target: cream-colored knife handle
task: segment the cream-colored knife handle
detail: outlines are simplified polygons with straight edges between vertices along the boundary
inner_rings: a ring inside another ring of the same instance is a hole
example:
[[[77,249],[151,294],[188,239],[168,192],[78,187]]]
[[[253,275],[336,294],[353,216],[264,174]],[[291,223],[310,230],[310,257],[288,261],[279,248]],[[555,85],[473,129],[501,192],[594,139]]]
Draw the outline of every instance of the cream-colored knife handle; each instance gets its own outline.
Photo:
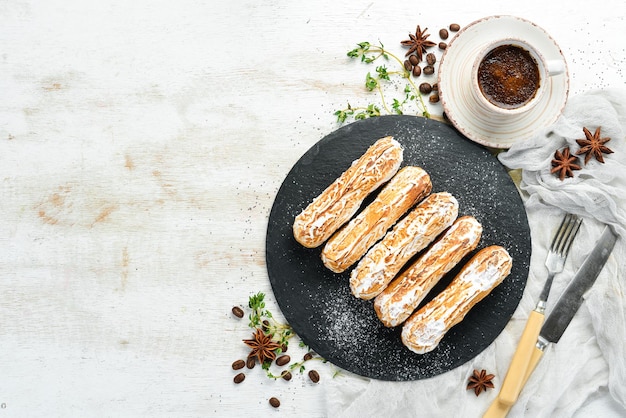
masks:
[[[483,418],[502,418],[506,417],[513,405],[507,405],[502,403],[496,398],[492,403],[488,409],[483,416]]]
[[[483,418],[502,418],[506,417],[513,405],[502,403],[497,397],[483,416]],[[525,371],[523,378],[522,385],[520,389],[524,386],[540,360],[544,352],[544,351],[536,347],[534,347],[531,351],[528,367]]]
[[[509,405],[515,404],[524,383],[526,371],[542,325],[544,320],[544,314],[533,309],[530,314],[505,378],[502,385],[498,398],[500,402]]]
[[[522,387],[525,385],[531,374],[532,374],[541,358],[542,358],[544,351],[536,347],[535,347],[532,352],[528,366],[524,378],[522,385]]]

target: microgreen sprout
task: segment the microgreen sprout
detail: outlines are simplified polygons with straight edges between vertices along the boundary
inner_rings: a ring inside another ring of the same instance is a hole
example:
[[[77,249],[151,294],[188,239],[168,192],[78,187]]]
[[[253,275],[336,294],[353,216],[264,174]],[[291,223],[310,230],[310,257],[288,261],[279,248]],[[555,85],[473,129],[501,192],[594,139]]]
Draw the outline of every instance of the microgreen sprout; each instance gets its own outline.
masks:
[[[357,59],[366,64],[372,64],[380,59],[397,63],[400,69],[392,71],[385,64],[376,66],[374,72],[367,72],[365,79],[365,88],[369,91],[377,91],[380,97],[382,108],[388,114],[404,114],[405,105],[411,102],[415,102],[422,116],[429,118],[430,116],[418,87],[411,78],[411,73],[405,69],[403,61],[395,55],[387,50],[380,41],[378,45],[374,45],[369,42],[359,42],[356,47],[347,53],[348,57]],[[381,115],[381,107],[371,104],[364,107],[353,107],[348,103],[346,108],[338,110],[334,113],[339,123],[344,123],[350,116],[357,120]],[[404,95],[402,99],[394,98],[390,106],[385,96],[384,86],[398,78],[406,80],[407,83],[403,91]]]
[[[251,310],[249,317],[249,326],[252,328],[257,328],[261,327],[268,335],[272,335],[274,340],[276,340],[281,344],[288,345],[288,340],[295,335],[290,325],[281,323],[275,320],[271,312],[266,308],[264,299],[266,294],[259,292],[256,295],[250,296],[248,305]],[[276,354],[280,354],[282,350],[278,349]]]
[[[264,293],[260,292],[249,297],[248,306],[251,311],[249,315],[249,327],[256,329],[261,329],[266,335],[270,335],[273,341],[277,342],[286,348],[288,344],[288,340],[296,335],[291,326],[287,324],[283,324],[277,321],[266,307]],[[273,373],[271,369],[274,362],[271,360],[266,360],[261,364],[261,368],[265,371],[267,377],[275,380],[286,377],[284,375],[298,369],[301,375],[305,370],[305,363],[312,360],[327,362],[323,357],[316,355],[309,350],[302,360],[291,364],[278,375]],[[308,346],[300,339],[299,347],[308,349]],[[279,356],[284,350],[277,348],[274,352]],[[336,371],[333,376],[334,378],[340,371]]]

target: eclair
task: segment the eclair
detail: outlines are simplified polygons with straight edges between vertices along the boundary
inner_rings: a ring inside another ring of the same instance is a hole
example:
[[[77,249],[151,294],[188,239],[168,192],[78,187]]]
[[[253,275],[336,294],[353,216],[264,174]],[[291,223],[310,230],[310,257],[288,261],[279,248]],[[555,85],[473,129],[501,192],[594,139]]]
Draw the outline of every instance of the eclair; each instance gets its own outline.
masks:
[[[414,311],[441,278],[454,267],[467,255],[477,247],[482,234],[482,226],[473,216],[462,216],[434,243],[406,270],[390,283],[388,287],[375,298],[374,307],[377,315],[383,324],[388,327],[394,327],[403,323]]]
[[[403,344],[413,352],[421,354],[434,350],[447,332],[455,325],[462,321],[468,312],[473,307],[486,296],[509,275],[512,267],[512,259],[508,252],[503,247],[494,245],[480,250],[462,269],[449,285],[443,291],[412,315],[403,326],[401,336]]]
[[[429,245],[454,222],[458,215],[458,201],[452,194],[445,192],[430,194],[387,233],[382,240],[375,244],[359,262],[350,274],[350,287],[353,295],[364,300],[369,300],[381,293],[410,259]]]
[[[360,213],[331,237],[324,246],[321,255],[324,265],[332,271],[338,273],[343,272],[362,257],[370,247],[384,236],[389,228],[395,224],[398,219],[412,207],[430,193],[432,189],[431,179],[427,172],[420,167],[406,166],[401,169],[383,188],[373,201]]]
[[[378,140],[359,158],[331,184],[314,199],[301,213],[296,216],[293,225],[293,235],[297,242],[308,248],[314,248],[319,246],[329,238],[357,212],[366,197],[392,178],[397,173],[403,160],[403,147],[390,136]]]

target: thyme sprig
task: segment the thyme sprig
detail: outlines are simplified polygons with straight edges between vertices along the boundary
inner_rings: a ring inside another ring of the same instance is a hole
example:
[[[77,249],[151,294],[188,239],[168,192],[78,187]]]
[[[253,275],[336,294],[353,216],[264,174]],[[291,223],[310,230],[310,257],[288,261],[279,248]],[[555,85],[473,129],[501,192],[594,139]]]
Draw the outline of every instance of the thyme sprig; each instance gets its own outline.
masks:
[[[266,307],[264,293],[260,292],[249,297],[248,305],[250,312],[248,316],[249,322],[249,327],[255,329],[260,329],[274,341],[280,343],[286,351],[289,340],[296,335],[291,326],[277,321],[272,314]],[[261,365],[268,378],[276,380],[276,379],[285,378],[285,374],[297,370],[302,374],[305,370],[305,363],[312,360],[316,360],[327,364],[327,360],[309,350],[301,361],[291,363],[277,375],[272,372],[271,368],[275,363],[271,360],[265,360]],[[309,348],[303,341],[299,341],[299,348]],[[279,355],[283,352],[283,348],[278,348],[273,352]],[[333,375],[333,378],[340,373],[338,369]]]
[[[289,367],[289,370],[292,371],[296,369],[302,374],[305,370],[305,363],[309,361],[317,360],[318,361],[323,361],[321,362],[326,364],[327,360],[319,356],[310,356],[312,357],[307,357],[302,360],[301,361],[292,363]]]
[[[270,369],[271,363],[269,362],[264,363],[262,367],[265,371],[268,378],[276,380],[277,379],[284,378],[284,375],[288,372],[290,373],[296,371],[303,375],[306,369],[305,363],[312,361],[320,361],[325,365],[328,361],[320,356],[307,356],[298,362],[291,363],[287,368],[282,370],[279,374],[274,374]],[[335,377],[340,374],[339,369],[336,369],[331,377]]]
[[[422,116],[429,118],[430,114],[427,109],[418,87],[411,78],[411,73],[405,69],[403,61],[399,57],[387,50],[380,41],[378,45],[374,45],[369,42],[359,42],[355,48],[347,52],[347,57],[357,59],[366,64],[372,64],[379,60],[394,61],[401,69],[392,71],[384,64],[376,66],[374,72],[368,72],[365,78],[365,86],[367,90],[372,91],[376,90],[380,96],[382,107],[387,114],[403,114],[405,105],[414,100]],[[353,107],[349,102],[346,108],[338,110],[334,113],[340,123],[345,122],[350,116],[357,120],[381,115],[380,107],[373,104],[362,107]],[[390,106],[386,98],[383,85],[399,78],[407,82],[403,91],[405,96],[401,99],[394,98]]]
[[[270,311],[266,307],[264,299],[266,294],[259,292],[251,297],[250,295],[248,305],[251,310],[249,317],[249,328],[262,328],[265,333],[273,336],[273,339],[278,341],[281,345],[288,346],[288,340],[295,335],[291,326],[287,324],[280,323],[275,319]],[[279,348],[275,353],[279,354],[283,351]]]

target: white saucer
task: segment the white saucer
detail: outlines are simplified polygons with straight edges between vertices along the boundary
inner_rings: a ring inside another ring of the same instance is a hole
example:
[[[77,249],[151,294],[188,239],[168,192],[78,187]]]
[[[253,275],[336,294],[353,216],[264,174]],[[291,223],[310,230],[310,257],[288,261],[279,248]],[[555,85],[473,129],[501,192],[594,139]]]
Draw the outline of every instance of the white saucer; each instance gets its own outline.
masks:
[[[558,45],[544,30],[532,22],[513,16],[491,16],[476,21],[463,28],[450,42],[441,59],[439,68],[438,83],[442,105],[447,118],[463,135],[476,142],[489,147],[506,149],[511,147],[514,143],[528,139],[538,130],[554,123],[561,113],[566,103],[569,91],[569,76],[565,59]],[[536,106],[526,113],[510,116],[505,120],[484,118],[477,114],[476,106],[468,93],[467,83],[471,83],[471,72],[473,63],[479,51],[495,39],[512,37],[525,40],[543,54],[546,60],[563,60],[565,71],[549,78],[549,89]]]

